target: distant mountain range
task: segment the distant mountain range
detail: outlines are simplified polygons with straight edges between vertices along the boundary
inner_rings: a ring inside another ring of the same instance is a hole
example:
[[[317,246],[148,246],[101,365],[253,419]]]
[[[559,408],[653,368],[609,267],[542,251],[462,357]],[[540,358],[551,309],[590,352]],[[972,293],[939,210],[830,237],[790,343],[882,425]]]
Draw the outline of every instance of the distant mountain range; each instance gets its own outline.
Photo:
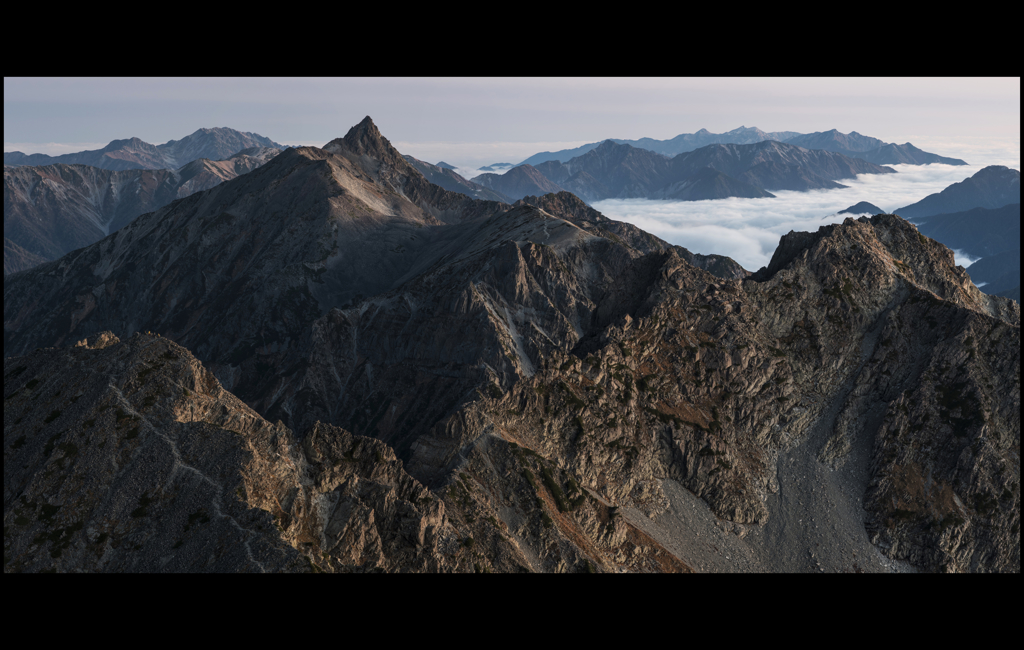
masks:
[[[841,153],[847,156],[861,159],[878,164],[907,164],[918,165],[936,163],[955,165],[967,165],[965,161],[929,153],[919,149],[908,142],[902,145],[887,143],[875,138],[854,132],[843,134],[834,129],[830,131],[794,136],[784,142],[811,149],[819,149]]]
[[[225,160],[196,159],[176,170],[156,170],[140,169],[110,170],[82,164],[4,167],[4,274],[13,273],[53,259],[93,243],[128,224],[138,216],[248,172],[264,164],[279,153],[280,149],[257,147],[244,150]]]
[[[768,190],[792,190],[831,189],[845,187],[834,180],[855,177],[858,173],[876,174],[895,173],[892,169],[833,152],[806,149],[773,141],[767,141],[746,145],[711,145],[670,158],[648,150],[606,140],[599,146],[567,162],[551,160],[536,165],[520,165],[503,174],[483,174],[471,180],[515,199],[531,194],[541,194],[566,190],[589,202],[612,198],[636,198],[690,200],[705,200],[731,197],[768,198],[773,196]]]
[[[1005,166],[987,166],[963,181],[951,185],[938,193],[932,194],[917,202],[894,211],[899,216],[912,221],[935,215],[961,212],[978,207],[995,208],[1014,203],[1020,203],[1020,172]]]
[[[4,166],[33,166],[57,164],[81,164],[115,171],[133,169],[177,169],[196,159],[224,160],[243,150],[253,148],[267,148],[282,149],[286,147],[258,134],[238,131],[224,127],[212,128],[202,128],[179,140],[173,140],[160,145],[149,144],[136,137],[122,140],[114,140],[102,149],[55,156],[9,152],[4,152]]]
[[[610,139],[617,144],[625,144],[671,157],[681,153],[695,150],[713,144],[751,144],[768,140],[783,141],[799,134],[795,132],[780,132],[766,133],[755,127],[741,127],[722,134],[711,133],[706,129],[702,129],[693,134],[681,134],[669,140],[657,140],[650,138],[642,138],[638,140]],[[599,142],[591,143],[580,147],[553,152],[545,152],[536,154],[519,163],[535,165],[551,160],[566,162],[599,147],[606,140]]]
[[[920,150],[908,142],[902,145],[886,143],[878,139],[853,132],[844,135],[837,130],[807,134],[792,132],[765,132],[755,127],[741,127],[725,133],[715,134],[703,129],[693,134],[682,134],[668,140],[658,140],[647,138],[636,140],[610,139],[617,144],[626,144],[670,157],[714,144],[753,144],[765,141],[777,141],[806,148],[830,151],[881,165],[896,164],[919,164],[940,163],[955,165],[966,165],[965,160],[943,157]],[[551,160],[566,162],[597,148],[602,143],[596,142],[572,149],[535,154],[518,164],[538,165]]]

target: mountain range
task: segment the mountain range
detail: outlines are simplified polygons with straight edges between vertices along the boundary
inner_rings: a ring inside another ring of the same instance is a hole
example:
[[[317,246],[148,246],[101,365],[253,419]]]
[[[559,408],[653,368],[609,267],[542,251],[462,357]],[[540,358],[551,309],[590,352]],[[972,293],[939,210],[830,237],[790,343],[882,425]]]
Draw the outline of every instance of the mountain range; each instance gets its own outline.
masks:
[[[886,143],[878,139],[853,132],[844,135],[837,130],[807,134],[792,132],[765,132],[755,127],[741,127],[722,134],[712,134],[704,128],[693,134],[682,134],[668,140],[658,140],[647,138],[636,140],[611,139],[618,144],[626,144],[670,157],[714,144],[752,144],[768,141],[775,141],[812,149],[819,149],[840,153],[852,158],[859,158],[878,165],[940,163],[954,165],[966,165],[966,161],[940,156],[922,151],[908,142],[902,145]],[[577,148],[536,154],[518,164],[535,166],[548,161],[566,162],[598,147],[602,143],[591,143]]]
[[[58,257],[95,242],[127,224],[140,215],[255,169],[280,153],[280,149],[258,147],[241,150],[225,160],[196,159],[175,170],[156,170],[138,169],[110,170],[82,164],[54,164],[35,166],[4,166],[4,234],[5,240],[4,273],[12,273]]]
[[[258,148],[282,149],[286,147],[258,134],[238,131],[224,127],[214,128],[202,128],[179,140],[172,140],[160,145],[149,144],[136,137],[112,141],[102,149],[55,156],[40,154],[27,155],[21,152],[4,152],[4,166],[12,166],[66,164],[70,165],[77,164],[117,171],[133,169],[147,169],[156,170],[177,169],[197,159],[220,160],[227,159],[245,149]]]
[[[323,148],[290,148],[252,171],[138,217],[118,231],[52,262],[4,278],[5,571],[541,572],[866,571],[1019,572],[1020,304],[979,292],[948,249],[899,216],[882,214],[784,236],[768,266],[750,275],[726,258],[695,255],[600,214],[569,193],[526,197],[514,204],[476,199],[432,184],[366,119]]]
[[[566,190],[589,202],[612,198],[640,198],[686,200],[705,200],[731,197],[760,198],[774,197],[768,190],[792,190],[831,189],[844,187],[835,179],[852,178],[861,173],[895,173],[892,169],[827,151],[805,149],[772,141],[746,145],[711,145],[670,158],[626,144],[606,142],[567,162],[548,160],[535,167],[527,164],[515,167],[503,174],[486,173],[471,180],[514,199],[530,194],[541,194]]]

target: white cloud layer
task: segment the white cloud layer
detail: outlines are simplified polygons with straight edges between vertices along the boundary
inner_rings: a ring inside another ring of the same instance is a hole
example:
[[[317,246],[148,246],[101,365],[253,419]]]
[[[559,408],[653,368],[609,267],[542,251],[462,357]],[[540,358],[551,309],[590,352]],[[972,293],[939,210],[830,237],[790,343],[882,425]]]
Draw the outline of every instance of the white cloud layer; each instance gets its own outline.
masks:
[[[782,236],[791,231],[816,231],[820,226],[840,222],[853,215],[836,213],[861,201],[868,201],[888,212],[904,207],[973,175],[989,162],[965,166],[935,165],[893,165],[898,174],[864,175],[841,181],[848,188],[805,192],[777,191],[775,199],[751,199],[731,198],[722,200],[685,202],[632,199],[612,199],[594,203],[593,207],[610,218],[629,222],[669,242],[683,246],[695,253],[727,255],[749,270],[754,271],[768,264]],[[976,261],[957,253],[958,264],[968,265]],[[1019,149],[1015,167],[1019,169]],[[969,162],[970,156],[958,155]]]

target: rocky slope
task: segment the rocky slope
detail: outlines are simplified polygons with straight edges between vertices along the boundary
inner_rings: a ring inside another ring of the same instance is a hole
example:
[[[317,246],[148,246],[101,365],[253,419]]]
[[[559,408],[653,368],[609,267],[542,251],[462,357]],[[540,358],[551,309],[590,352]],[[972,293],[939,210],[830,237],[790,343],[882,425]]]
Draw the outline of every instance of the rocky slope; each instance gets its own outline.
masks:
[[[326,148],[289,150],[264,167],[149,215],[83,251],[5,280],[5,354],[26,357],[37,347],[65,344],[102,331],[156,330],[191,350],[229,390],[265,418],[312,437],[327,423],[389,445],[409,475],[444,502],[444,514],[476,571],[871,570],[1019,571],[1019,303],[980,293],[946,248],[895,215],[879,215],[785,236],[768,267],[741,279],[723,279],[693,265],[680,252],[604,221],[565,194],[511,206],[474,200],[429,184],[366,120]],[[467,566],[440,555],[430,570]]]
[[[172,140],[161,145],[153,145],[136,138],[113,141],[102,149],[55,156],[9,152],[4,152],[4,164],[13,166],[66,164],[71,165],[78,164],[112,170],[147,169],[176,169],[198,159],[223,160],[249,148],[271,148],[282,149],[286,147],[257,134],[237,131],[224,127],[214,128],[202,128],[180,140]]]
[[[140,215],[255,169],[281,152],[277,149],[256,148],[243,150],[227,160],[196,160],[176,170],[141,170],[112,171],[89,166],[60,164],[43,166],[4,167],[4,221],[5,237],[30,253],[30,257],[14,255],[9,262],[5,254],[5,273],[19,271],[60,256],[93,243],[126,225]]]
[[[995,295],[997,295],[1011,299],[1019,303],[1020,301],[1020,286],[1018,285],[1012,289],[1007,291],[1000,292]]]
[[[68,348],[38,350],[26,356],[4,360],[4,572],[233,572],[472,571],[472,557],[445,515],[443,502],[410,477],[385,444],[318,423],[300,439],[280,424],[269,423],[220,386],[216,379],[185,349],[161,337],[137,333],[124,343],[108,332]]]
[[[935,215],[964,212],[979,207],[993,209],[1020,202],[1020,171],[1006,167],[994,165],[983,168],[972,176],[958,183],[954,183],[940,192],[932,194],[917,202],[893,212],[907,219],[918,220]]]

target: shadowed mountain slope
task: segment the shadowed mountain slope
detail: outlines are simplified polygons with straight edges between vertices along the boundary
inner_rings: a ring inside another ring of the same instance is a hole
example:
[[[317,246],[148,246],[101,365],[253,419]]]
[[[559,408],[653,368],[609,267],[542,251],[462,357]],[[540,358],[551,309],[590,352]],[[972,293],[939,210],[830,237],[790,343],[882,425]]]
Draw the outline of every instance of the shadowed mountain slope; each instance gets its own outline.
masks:
[[[445,516],[443,503],[410,477],[386,444],[319,423],[299,439],[280,423],[272,425],[228,392],[189,351],[163,337],[137,334],[122,343],[108,331],[70,348],[38,350],[26,356],[4,359],[4,456],[5,572],[253,572],[472,571],[472,558]]]
[[[473,198],[510,203],[512,202],[509,198],[500,193],[478,184],[467,180],[455,172],[453,166],[444,167],[432,165],[418,160],[411,156],[405,155],[405,159],[430,182],[451,191],[460,193]]]
[[[963,181],[951,185],[940,192],[932,194],[917,202],[895,211],[899,216],[915,221],[936,215],[962,212],[979,207],[993,209],[1020,202],[1020,171],[1003,166],[988,166]]]
[[[21,257],[4,263],[9,272],[24,270],[33,259],[51,260],[92,243],[128,224],[139,215],[248,172],[273,158],[281,150],[261,147],[243,150],[226,160],[197,159],[176,170],[151,170],[135,169],[115,171],[82,165],[58,165],[10,167],[4,168],[4,222],[5,236],[32,254],[32,258]]]
[[[564,189],[549,179],[539,170],[529,165],[521,165],[501,174],[487,173],[474,177],[472,181],[508,197],[514,201],[531,194],[556,193]]]
[[[923,218],[918,225],[921,232],[941,242],[952,249],[962,250],[975,257],[983,257],[1020,247],[1020,203],[1014,203],[997,208],[976,208],[966,211],[948,214],[941,214]]]
[[[567,195],[539,197],[541,207],[476,201],[431,184],[388,144],[368,118],[326,148],[289,150],[255,171],[141,217],[101,242],[5,280],[5,353],[16,357],[99,333],[155,330],[192,351],[221,383],[257,413],[313,440],[349,440],[320,421],[391,446],[405,471],[444,503],[444,516],[479,571],[894,571],[1019,571],[1020,304],[979,292],[948,250],[896,215],[878,215],[784,236],[769,266],[741,280],[719,278],[687,261],[681,253],[603,220]],[[10,377],[5,363],[5,394],[40,388]],[[19,430],[5,410],[5,451]],[[59,408],[55,389],[32,417]]]

